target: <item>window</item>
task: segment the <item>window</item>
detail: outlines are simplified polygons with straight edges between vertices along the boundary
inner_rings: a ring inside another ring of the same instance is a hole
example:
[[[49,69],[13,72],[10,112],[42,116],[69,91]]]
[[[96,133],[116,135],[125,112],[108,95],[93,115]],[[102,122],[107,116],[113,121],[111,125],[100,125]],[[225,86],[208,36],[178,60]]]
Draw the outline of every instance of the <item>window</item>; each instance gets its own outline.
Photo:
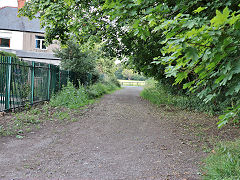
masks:
[[[36,45],[35,48],[40,49],[46,49],[45,42],[44,38],[45,40],[44,36],[37,36],[35,37],[36,41]]]
[[[0,47],[6,47],[10,48],[10,39],[8,38],[0,38]]]

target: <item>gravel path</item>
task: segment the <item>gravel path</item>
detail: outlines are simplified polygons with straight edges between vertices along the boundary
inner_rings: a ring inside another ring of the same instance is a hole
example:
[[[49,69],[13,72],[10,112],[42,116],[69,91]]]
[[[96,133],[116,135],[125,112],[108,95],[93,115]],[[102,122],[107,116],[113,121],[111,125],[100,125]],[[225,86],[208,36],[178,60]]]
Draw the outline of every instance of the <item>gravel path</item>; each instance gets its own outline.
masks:
[[[30,133],[23,139],[17,139],[10,137],[0,139],[0,179],[67,179],[158,179],[162,180],[173,179],[199,179],[197,163],[201,155],[195,152],[193,148],[181,142],[181,138],[179,134],[175,132],[175,127],[170,118],[161,113],[161,111],[140,98],[139,94],[142,89],[141,87],[127,87],[110,95],[106,95],[87,112],[83,116],[79,116],[79,121],[70,123],[56,127],[52,127],[46,128],[36,133]]]

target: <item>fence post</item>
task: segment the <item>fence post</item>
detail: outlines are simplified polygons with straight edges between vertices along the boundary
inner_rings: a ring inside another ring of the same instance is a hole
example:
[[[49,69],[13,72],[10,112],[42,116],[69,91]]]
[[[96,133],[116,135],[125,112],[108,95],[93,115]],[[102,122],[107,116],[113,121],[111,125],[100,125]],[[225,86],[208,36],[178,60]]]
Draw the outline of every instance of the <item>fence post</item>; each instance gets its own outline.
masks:
[[[51,66],[49,63],[48,68],[48,89],[47,100],[50,100],[50,92],[51,78]]]
[[[11,57],[8,57],[7,60],[7,70],[6,75],[7,73],[6,80],[6,88],[5,103],[5,108],[6,110],[10,109],[10,99],[11,101],[10,96],[11,88],[10,90],[11,86]]]
[[[36,62],[32,61],[31,74],[31,104],[33,104],[34,100],[34,77],[35,63]]]

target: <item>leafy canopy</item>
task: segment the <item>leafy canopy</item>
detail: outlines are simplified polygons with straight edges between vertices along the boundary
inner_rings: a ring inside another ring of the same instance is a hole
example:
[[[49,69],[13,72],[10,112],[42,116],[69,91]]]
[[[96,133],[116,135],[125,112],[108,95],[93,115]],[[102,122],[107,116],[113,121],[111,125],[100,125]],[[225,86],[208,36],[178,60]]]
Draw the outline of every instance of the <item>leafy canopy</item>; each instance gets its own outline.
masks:
[[[83,1],[75,0],[62,0],[56,1],[50,0],[31,0],[19,13],[31,18],[38,13],[42,24],[46,29],[48,40],[58,39],[64,43],[69,37],[73,36],[77,38],[80,43],[91,39],[96,42],[104,40],[105,50],[112,56],[128,58],[128,64],[147,75],[152,76],[164,83],[174,83],[177,89],[182,88],[188,91],[195,93],[206,102],[219,103],[225,103],[229,107],[224,116],[220,116],[221,120],[219,124],[220,127],[229,121],[229,119],[239,117],[240,107],[239,97],[240,87],[239,81],[240,75],[240,60],[239,56],[240,32],[240,19],[239,2],[235,0],[218,0],[209,2],[204,0],[162,0],[158,1],[150,0],[96,0],[92,1],[88,0]]]

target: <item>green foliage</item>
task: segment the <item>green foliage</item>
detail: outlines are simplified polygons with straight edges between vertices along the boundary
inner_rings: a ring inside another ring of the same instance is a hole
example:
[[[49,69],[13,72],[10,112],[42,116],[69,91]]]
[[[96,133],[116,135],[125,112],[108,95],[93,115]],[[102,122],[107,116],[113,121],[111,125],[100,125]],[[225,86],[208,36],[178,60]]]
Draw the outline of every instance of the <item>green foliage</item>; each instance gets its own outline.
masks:
[[[102,95],[110,93],[115,90],[120,88],[120,85],[118,81],[114,79],[110,80],[112,81],[107,81],[99,82],[90,86],[86,89],[90,98],[93,99],[101,97]]]
[[[9,57],[18,58],[16,55],[16,54],[3,51],[0,51],[0,56],[4,56]]]
[[[52,97],[49,103],[44,104],[41,108],[35,107],[26,107],[25,111],[19,113],[13,114],[13,119],[10,121],[0,125],[0,136],[16,135],[16,138],[23,138],[25,133],[30,131],[34,128],[39,128],[41,122],[48,120],[55,120],[66,121],[70,120],[73,122],[77,121],[77,118],[72,118],[72,114],[78,116],[82,114],[79,111],[82,107],[93,102],[95,98],[98,98],[104,94],[113,92],[114,90],[119,89],[120,85],[116,79],[110,79],[107,81],[97,83],[88,87],[79,86],[79,88],[75,88],[71,82],[68,82],[67,86],[63,87],[62,91]]]
[[[100,97],[104,94],[108,93],[108,92],[105,85],[101,83],[97,83],[88,87],[87,91],[91,99],[92,97],[92,99]]]
[[[108,81],[98,82],[92,85],[86,86],[87,87],[80,86],[79,88],[75,88],[73,84],[70,82],[68,82],[67,86],[62,89],[59,93],[52,97],[50,101],[50,105],[54,107],[66,107],[72,109],[76,109],[86,105],[92,102],[93,99],[98,98],[107,93],[110,93],[120,87],[119,83],[117,81],[118,85],[114,80],[110,80]]]
[[[62,91],[61,91],[56,95],[51,98],[50,103],[51,106],[56,107],[60,106],[61,107],[68,107],[66,108],[76,109],[89,103],[89,101],[87,93],[85,89],[81,86],[77,89],[75,88],[71,82],[68,82],[67,86],[63,87]]]
[[[117,68],[115,72],[115,75],[117,79],[126,80],[131,80],[144,81],[146,80],[146,76],[145,78],[141,73],[137,73],[132,70],[134,69],[128,69],[124,68],[124,66],[123,65],[119,63],[118,65],[117,63]]]
[[[179,91],[177,95],[172,89],[172,87],[170,86],[165,85],[151,79],[151,80],[146,81],[146,84],[143,91],[141,92],[141,96],[144,98],[157,105],[169,105],[184,109],[203,112],[213,115],[219,114],[223,113],[224,110],[227,106],[226,101],[221,104],[212,104],[211,102],[205,103],[203,100],[196,96],[196,94],[190,93],[187,96],[186,94]]]
[[[86,50],[84,51],[81,47],[80,45],[73,41],[68,41],[66,45],[60,49],[55,50],[55,53],[57,57],[61,58],[61,67],[64,69],[72,71],[76,73],[78,77],[82,84],[86,84],[89,78],[87,77],[91,74],[96,74],[96,58],[93,52],[94,51]]]
[[[175,84],[174,89],[177,90],[184,87],[187,94],[191,91],[198,93],[198,97],[204,100],[204,102],[220,105],[223,103],[228,105],[230,108],[222,118],[219,124],[220,126],[232,119],[237,119],[239,114],[239,98],[240,88],[239,81],[240,73],[239,68],[240,20],[239,1],[233,0],[218,0],[214,1],[198,0],[178,0],[174,1],[170,0],[163,1],[145,0],[131,1],[133,0],[119,1],[108,0],[98,1],[92,1],[62,0],[57,2],[33,0],[20,10],[20,14],[25,15],[31,18],[39,11],[42,25],[46,27],[48,40],[58,39],[65,43],[70,34],[76,36],[79,41],[84,42],[90,39],[96,41],[104,41],[105,51],[112,56],[121,57],[128,60],[128,65],[132,66],[136,70],[161,81],[162,84]],[[60,11],[53,11],[57,9]]]
[[[101,48],[102,48],[101,44],[99,44],[89,45],[89,42],[79,45],[76,40],[71,40],[66,43],[61,49],[55,50],[56,56],[60,58],[61,58],[61,67],[66,70],[70,70],[74,72],[77,76],[80,81],[81,84],[87,85],[93,83],[94,83],[99,79],[101,75],[112,76],[114,76],[115,66],[114,59],[108,56],[103,52]]]
[[[204,175],[204,179],[209,180],[221,179],[222,180],[235,180],[239,179],[240,175],[240,140],[236,140],[238,141],[232,142],[219,143],[217,147],[214,149],[213,153],[208,156],[204,161],[204,165],[203,169]]]
[[[123,78],[124,76],[127,80],[131,80],[133,78],[134,74],[133,70],[131,69],[123,69],[122,74],[123,74]]]

